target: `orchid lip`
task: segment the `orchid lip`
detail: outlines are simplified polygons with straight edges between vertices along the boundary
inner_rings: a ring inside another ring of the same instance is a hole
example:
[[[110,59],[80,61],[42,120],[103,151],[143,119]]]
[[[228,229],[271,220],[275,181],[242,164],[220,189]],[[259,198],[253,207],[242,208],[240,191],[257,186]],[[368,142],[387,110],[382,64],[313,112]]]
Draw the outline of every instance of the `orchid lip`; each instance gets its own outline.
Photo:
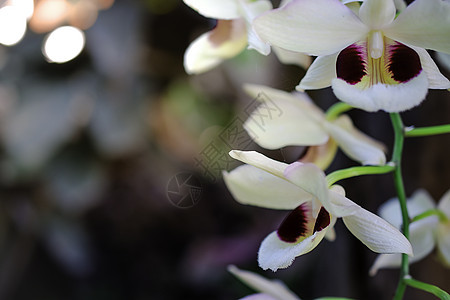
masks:
[[[336,66],[336,73],[338,78],[343,80],[349,84],[365,89],[376,84],[388,84],[392,85],[405,83],[416,77],[421,73],[422,69],[420,58],[416,51],[401,43],[373,33],[373,38],[367,41],[361,41],[351,45],[341,51],[337,57]]]
[[[331,220],[330,215],[322,206],[316,218],[312,217],[312,210],[310,201],[300,205],[296,208],[285,218],[280,226],[277,231],[277,234],[280,239],[281,240],[288,243],[294,243],[298,242],[301,238],[305,238],[312,235],[317,232],[322,230],[329,226]]]

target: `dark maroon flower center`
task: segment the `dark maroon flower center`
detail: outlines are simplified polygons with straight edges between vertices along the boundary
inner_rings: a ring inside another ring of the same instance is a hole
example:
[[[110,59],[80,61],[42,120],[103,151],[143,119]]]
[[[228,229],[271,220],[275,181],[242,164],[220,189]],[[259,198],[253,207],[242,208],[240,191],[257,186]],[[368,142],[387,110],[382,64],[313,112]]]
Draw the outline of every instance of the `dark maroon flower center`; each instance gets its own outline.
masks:
[[[346,48],[340,52],[337,58],[336,67],[337,77],[345,81],[350,84],[356,84],[361,81],[362,77],[366,74],[365,67],[365,63],[363,57],[362,49],[357,45],[351,45]]]
[[[310,203],[303,203],[292,211],[283,221],[277,231],[279,237],[283,242],[293,243],[297,242],[300,237],[304,237],[308,235],[308,219],[310,215],[311,205]],[[327,227],[330,223],[330,216],[328,212],[322,207],[320,210],[315,223],[313,233],[322,230]]]
[[[408,47],[403,44],[397,42],[396,44],[390,47],[390,56],[389,63],[387,67],[389,71],[392,75],[392,78],[398,82],[406,82],[410,80],[420,74],[422,68],[419,55],[412,49]]]

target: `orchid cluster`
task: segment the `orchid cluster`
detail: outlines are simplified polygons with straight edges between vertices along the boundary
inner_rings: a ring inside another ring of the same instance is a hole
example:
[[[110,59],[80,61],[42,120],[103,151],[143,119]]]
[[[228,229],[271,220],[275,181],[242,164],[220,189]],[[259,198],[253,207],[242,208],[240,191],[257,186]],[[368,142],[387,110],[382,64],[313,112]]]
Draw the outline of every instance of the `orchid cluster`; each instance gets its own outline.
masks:
[[[337,237],[333,228],[340,217],[348,230],[369,249],[380,254],[369,271],[374,276],[380,268],[400,268],[401,275],[394,299],[402,299],[407,286],[424,290],[444,299],[450,299],[449,294],[435,286],[410,278],[409,264],[424,258],[436,247],[442,264],[450,266],[450,190],[436,205],[426,191],[419,190],[407,201],[402,178],[401,160],[404,138],[450,133],[450,124],[423,128],[404,127],[400,113],[418,106],[425,99],[429,89],[450,89],[450,82],[440,71],[427,50],[432,50],[443,57],[450,54],[450,2],[446,0],[415,0],[407,6],[403,1],[385,0],[298,0],[282,1],[277,9],[268,0],[183,0],[186,4],[206,17],[218,20],[216,27],[195,40],[186,51],[184,63],[188,74],[204,73],[247,49],[253,49],[266,56],[273,50],[282,63],[294,63],[308,70],[294,91],[288,92],[254,84],[246,84],[242,87],[248,95],[261,101],[273,100],[283,113],[280,117],[267,120],[263,127],[252,121],[252,114],[243,127],[259,146],[271,150],[291,146],[304,146],[307,150],[303,157],[290,164],[274,160],[258,152],[234,150],[230,152],[230,157],[245,163],[230,172],[224,171],[223,176],[226,185],[236,201],[242,204],[289,211],[281,225],[262,241],[258,254],[258,263],[261,268],[276,271],[290,266],[296,258],[313,250],[324,239],[333,240]],[[379,215],[372,213],[346,197],[345,189],[336,183],[340,180],[361,175],[393,173],[397,197],[380,206]],[[370,112],[383,111],[390,114],[395,136],[394,147],[389,161],[386,156],[387,150],[385,146],[357,129],[345,112],[355,108]],[[245,299],[300,299],[283,285],[232,266],[229,271],[260,292]],[[339,101],[325,112],[317,107],[305,91],[330,87]],[[361,165],[326,174],[326,170],[334,158],[338,148],[349,157]],[[267,97],[255,97],[262,93]]]

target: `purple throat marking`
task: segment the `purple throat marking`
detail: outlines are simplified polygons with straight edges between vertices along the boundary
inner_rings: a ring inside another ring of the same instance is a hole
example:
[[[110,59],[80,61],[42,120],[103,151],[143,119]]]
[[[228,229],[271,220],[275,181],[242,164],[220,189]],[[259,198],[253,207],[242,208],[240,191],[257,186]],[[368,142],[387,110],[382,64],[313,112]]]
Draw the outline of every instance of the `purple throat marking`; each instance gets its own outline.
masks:
[[[283,221],[277,231],[278,236],[282,241],[290,243],[294,243],[301,237],[306,235],[308,230],[307,226],[308,220],[307,212],[310,209],[306,203],[303,203],[292,211]]]
[[[366,76],[365,63],[362,57],[361,47],[354,45],[350,45],[339,53],[336,64],[336,69],[337,77],[345,81],[350,84],[356,84],[360,82],[365,74]]]
[[[422,68],[419,55],[412,49],[408,47],[403,44],[397,42],[395,45],[390,46],[390,61],[387,67],[389,71],[392,75],[392,78],[398,82],[404,83],[414,78],[420,74],[422,70]]]

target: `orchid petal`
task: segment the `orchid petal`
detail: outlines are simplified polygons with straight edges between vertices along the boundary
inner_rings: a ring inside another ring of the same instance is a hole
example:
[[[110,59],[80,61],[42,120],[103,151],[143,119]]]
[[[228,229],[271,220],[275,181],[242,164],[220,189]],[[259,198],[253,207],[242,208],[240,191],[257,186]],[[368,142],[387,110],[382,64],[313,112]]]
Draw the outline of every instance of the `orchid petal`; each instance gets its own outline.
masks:
[[[189,6],[203,16],[215,19],[235,19],[240,17],[241,15],[237,0],[220,0],[216,1],[206,0],[183,0],[184,3]]]
[[[450,266],[450,222],[448,222],[444,224],[440,224],[438,227],[437,234],[437,242],[439,255],[440,257],[447,266]]]
[[[408,211],[410,218],[412,218],[430,209],[434,209],[435,205],[433,199],[426,190],[420,189],[413,193],[407,202]],[[384,219],[390,223],[397,228],[401,228],[402,221],[402,217],[401,210],[399,202],[397,198],[393,198],[383,203],[379,208],[379,215]]]
[[[330,189],[329,194],[329,198],[331,203],[332,203],[335,216],[340,217],[348,216],[357,213],[361,208],[361,207],[349,199],[345,197],[346,196],[338,192],[336,192],[336,186],[334,186]]]
[[[274,46],[272,48],[277,57],[281,63],[286,64],[290,64],[297,65],[303,68],[304,69],[308,69],[308,68],[311,64],[312,59],[311,56],[302,53],[286,50],[282,48]]]
[[[353,106],[370,112],[374,112],[379,110],[383,110],[387,112],[401,112],[412,108],[420,104],[425,98],[428,91],[428,81],[425,72],[421,72],[417,77],[405,83],[392,85],[379,83],[365,89],[360,89],[338,78],[332,79],[332,85],[333,91],[337,98]]]
[[[248,39],[248,49],[254,49],[264,55],[268,55],[270,52],[270,45],[262,41],[258,36],[254,30],[251,23],[256,17],[269,10],[272,9],[272,5],[270,1],[264,0],[259,0],[259,1],[247,3],[242,1],[240,2],[241,4],[242,12],[245,20],[246,20]]]
[[[307,192],[315,196],[324,208],[333,215],[335,215],[335,212],[331,203],[329,199],[329,192],[326,180],[323,171],[313,164],[309,163],[304,164],[299,162],[294,162],[288,166],[285,170],[284,174],[285,178],[294,184],[298,186]]]
[[[288,268],[296,257],[307,253],[314,249],[324,237],[327,230],[323,230],[319,231],[297,243],[288,243],[281,240],[279,238],[276,231],[268,235],[261,244],[258,254],[258,261],[261,268],[265,270],[270,269],[274,272],[281,268]]]
[[[255,142],[262,147],[268,149],[277,149],[288,146],[320,145],[326,143],[329,137],[326,131],[324,131],[322,127],[315,123],[310,121],[307,116],[303,111],[297,109],[286,103],[283,105],[279,105],[285,109],[291,107],[289,110],[284,110],[283,118],[276,118],[266,121],[263,127],[255,121],[259,116],[259,112],[251,114],[249,119],[244,124],[244,128],[253,140]],[[262,105],[259,110],[264,109]]]
[[[441,222],[438,226],[437,235],[437,241],[439,254],[442,259],[446,265],[450,266],[450,220]],[[448,190],[441,199],[438,205],[438,209],[440,210],[450,218],[450,190]]]
[[[389,27],[383,30],[384,34],[388,37],[406,44],[447,53],[450,53],[450,38],[449,40],[450,24],[449,20],[450,12],[450,2],[439,0],[415,0],[395,19]]]
[[[318,89],[325,88],[331,85],[332,79],[336,78],[336,61],[338,53],[329,55],[317,57],[308,69],[305,75],[296,88],[297,90],[301,90]]]
[[[340,1],[344,4],[356,15],[359,15],[360,8],[361,6],[359,2],[357,1],[351,0],[349,1]]]
[[[266,13],[255,19],[254,24],[255,30],[262,39],[273,45],[292,51],[307,53],[313,55],[329,55],[337,52],[356,41],[363,39],[368,34],[369,30],[350,9],[338,1],[332,0],[300,0],[293,1],[282,7]]]
[[[394,0],[394,3],[397,10],[401,12],[407,7],[407,3],[403,0]]]
[[[409,259],[409,262],[412,263],[416,262],[422,259],[432,252],[435,246],[435,238],[433,230],[437,223],[437,218],[427,218],[416,222],[412,223],[410,227],[410,240],[413,250],[414,256]],[[377,257],[369,272],[371,276],[375,275],[378,270],[382,268],[393,268],[400,267],[401,263],[401,254],[382,254]]]
[[[409,255],[413,254],[411,245],[407,238],[396,228],[386,221],[372,213],[360,207],[359,211],[351,215],[343,217],[344,223],[351,233],[356,237],[372,251],[380,253],[405,253]]]
[[[235,56],[244,50],[247,45],[247,35],[244,22],[241,20],[237,20],[229,21],[219,20],[215,29],[202,35],[192,42],[187,49],[184,56],[184,65],[185,69],[188,74],[196,74],[205,72],[215,67],[225,60]]]
[[[302,163],[313,163],[318,167],[323,170],[327,169],[332,162],[336,154],[338,148],[336,143],[333,139],[329,139],[326,144],[315,146],[311,146],[307,147],[306,152],[298,161]]]
[[[446,214],[449,219],[450,219],[450,190],[448,190],[442,197],[440,201],[439,200],[438,209],[440,210],[445,214]]]
[[[240,280],[247,285],[253,289],[266,295],[273,297],[272,299],[287,300],[300,300],[293,292],[288,289],[284,283],[278,280],[270,280],[255,273],[248,271],[238,269],[237,267],[232,265],[228,267],[228,271],[234,275]],[[258,297],[253,299],[259,299]],[[265,299],[264,297],[260,299]]]
[[[288,164],[276,161],[267,157],[260,153],[253,151],[247,151],[233,150],[228,153],[233,158],[256,167],[272,174],[279,177],[284,179],[284,171],[288,165]]]
[[[395,18],[396,10],[393,0],[364,0],[362,4],[359,12],[359,16],[364,23],[373,30],[382,29],[386,25],[390,24]]]
[[[409,46],[413,49],[418,53],[423,70],[425,72],[428,79],[430,89],[446,89],[450,88],[450,81],[442,74],[434,61],[425,49],[417,47]]]
[[[308,115],[314,120],[318,122],[322,122],[325,118],[325,114],[320,108],[316,106],[306,93],[302,92],[293,92],[291,93],[269,87],[262,85],[250,84],[246,84],[242,87],[248,95],[261,102],[274,102],[279,101],[288,102],[292,102],[299,106],[304,110],[308,111]]]
[[[331,123],[325,123],[325,127],[334,140],[336,141],[341,149],[345,153],[351,158],[365,165],[385,165],[386,159],[384,152],[384,146],[358,130],[354,127],[349,116],[343,115]]]
[[[450,54],[443,53],[441,52],[437,52],[436,54],[437,60],[440,64],[442,66],[448,71],[450,71]]]
[[[374,276],[377,274],[378,270],[385,268],[397,268],[401,266],[402,254],[395,253],[397,254],[382,254],[378,255],[374,262],[369,270],[369,274],[370,276]]]
[[[230,172],[223,172],[223,178],[226,185],[236,201],[242,204],[251,205],[274,209],[294,209],[305,201],[312,200],[312,196],[289,182],[267,172],[250,165],[243,165],[238,167]]]
[[[278,149],[285,146],[292,145],[318,145],[326,143],[328,139],[328,135],[321,125],[324,119],[324,114],[310,100],[306,94],[302,93],[293,94],[263,86],[253,85],[247,85],[243,87],[249,95],[262,102],[250,115],[243,127],[257,144],[268,149]]]

